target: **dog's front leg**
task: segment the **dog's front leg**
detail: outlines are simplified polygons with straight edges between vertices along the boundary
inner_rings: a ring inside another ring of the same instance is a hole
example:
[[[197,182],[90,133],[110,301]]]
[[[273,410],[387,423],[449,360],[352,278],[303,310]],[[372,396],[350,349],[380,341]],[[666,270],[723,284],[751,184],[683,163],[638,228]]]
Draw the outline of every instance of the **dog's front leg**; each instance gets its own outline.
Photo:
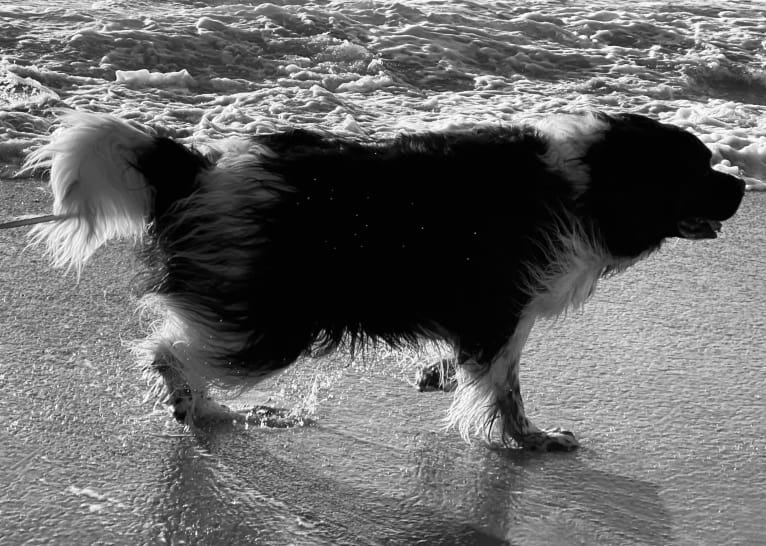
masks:
[[[549,451],[558,450],[568,451],[580,446],[572,433],[558,428],[542,430],[529,421],[525,413],[520,386],[520,361],[522,351],[535,320],[528,316],[521,319],[510,339],[494,358],[488,371],[496,399],[497,408],[502,424],[502,436],[505,444],[511,439],[524,448]]]
[[[450,422],[455,425],[466,440],[473,434],[482,436],[490,442],[493,428],[499,423],[503,443],[508,444],[512,441],[523,448],[546,450],[572,450],[579,445],[572,433],[561,429],[541,430],[526,417],[520,387],[519,372],[521,353],[534,321],[527,316],[519,322],[508,342],[488,362],[475,358],[461,359],[457,372],[457,390],[449,415]]]
[[[507,376],[505,380],[496,385],[496,398],[499,417],[502,421],[502,436],[505,443],[512,438],[519,446],[529,449],[538,449],[546,451],[568,451],[576,448],[580,445],[572,433],[558,428],[542,430],[535,426],[526,416],[521,393],[519,376],[520,358],[502,351],[493,362],[491,366],[499,368],[496,373]]]
[[[459,364],[457,357],[447,357],[418,367],[416,371],[414,383],[416,388],[421,392],[437,390],[446,392],[454,390],[457,384],[456,369]]]

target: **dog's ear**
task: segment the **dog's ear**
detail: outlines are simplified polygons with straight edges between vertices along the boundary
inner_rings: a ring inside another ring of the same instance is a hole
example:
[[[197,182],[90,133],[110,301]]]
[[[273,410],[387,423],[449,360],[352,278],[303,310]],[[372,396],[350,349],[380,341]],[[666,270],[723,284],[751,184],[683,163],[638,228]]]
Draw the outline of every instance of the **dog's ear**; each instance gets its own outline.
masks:
[[[696,141],[696,138],[679,127],[663,123],[643,115],[627,113],[613,115],[608,117],[609,126],[606,133],[614,146],[618,147],[626,152],[640,152],[646,150],[667,150],[666,146],[677,143],[678,135],[687,135]],[[658,159],[653,157],[648,159]]]
[[[679,188],[670,175],[672,157],[668,149],[673,146],[678,129],[669,128],[647,117],[635,114],[619,114],[606,117],[607,126],[601,138],[590,147],[585,158],[590,174],[588,187],[580,202],[602,235],[607,248],[614,256],[635,257],[659,246],[663,239],[676,232],[676,205]]]
[[[590,147],[586,159],[590,167],[608,172],[624,181],[649,185],[662,184],[666,191],[673,191],[668,182],[690,175],[693,170],[701,176],[709,171],[711,153],[705,145],[691,133],[679,127],[663,123],[642,115],[623,113],[604,117],[607,125],[602,138]]]

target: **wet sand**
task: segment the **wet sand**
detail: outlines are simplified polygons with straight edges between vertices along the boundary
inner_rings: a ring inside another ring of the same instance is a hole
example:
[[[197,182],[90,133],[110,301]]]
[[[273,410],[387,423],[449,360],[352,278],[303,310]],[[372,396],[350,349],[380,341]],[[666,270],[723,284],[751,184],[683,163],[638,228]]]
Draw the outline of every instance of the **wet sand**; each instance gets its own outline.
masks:
[[[703,242],[674,241],[655,256],[622,275],[605,281],[585,310],[535,328],[521,377],[529,414],[538,425],[567,427],[576,433],[583,447],[571,454],[540,454],[466,444],[440,424],[451,395],[417,392],[408,384],[409,370],[389,360],[346,364],[321,363],[322,376],[307,361],[245,398],[252,401],[312,406],[314,425],[276,430],[257,428],[185,432],[161,406],[146,399],[146,384],[125,345],[146,328],[136,313],[133,280],[139,268],[127,244],[111,244],[96,255],[79,280],[50,269],[38,249],[25,249],[24,229],[0,231],[0,416],[0,543],[13,544],[563,544],[763,544],[766,539],[766,334],[766,231],[766,194],[747,194],[739,215],[725,226],[720,240]],[[48,197],[38,180],[0,181],[0,219],[48,211]]]

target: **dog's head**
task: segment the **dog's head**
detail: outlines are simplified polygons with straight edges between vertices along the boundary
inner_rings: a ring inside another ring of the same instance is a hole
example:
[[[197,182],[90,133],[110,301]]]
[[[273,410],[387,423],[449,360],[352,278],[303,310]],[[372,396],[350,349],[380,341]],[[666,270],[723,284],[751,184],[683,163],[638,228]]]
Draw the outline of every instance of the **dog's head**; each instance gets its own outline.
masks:
[[[601,116],[605,124],[604,134],[591,145],[584,159],[589,169],[590,179],[581,202],[594,221],[609,252],[614,256],[631,257],[655,248],[667,237],[679,237],[691,239],[715,238],[722,221],[731,218],[738,208],[744,194],[744,182],[739,178],[711,169],[711,151],[695,136],[677,127],[661,123],[640,115],[623,114],[614,116]]]

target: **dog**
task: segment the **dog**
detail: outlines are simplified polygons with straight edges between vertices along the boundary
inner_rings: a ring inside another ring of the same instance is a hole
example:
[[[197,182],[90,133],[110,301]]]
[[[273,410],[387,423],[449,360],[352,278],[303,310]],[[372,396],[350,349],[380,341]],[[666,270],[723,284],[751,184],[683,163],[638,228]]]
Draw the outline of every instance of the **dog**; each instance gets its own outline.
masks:
[[[151,367],[161,375],[176,418],[191,425],[231,413],[208,397],[208,387],[241,388],[288,366],[301,356],[380,342],[404,348],[432,340],[453,346],[457,386],[448,418],[465,439],[477,435],[530,449],[569,450],[579,445],[571,431],[537,428],[525,415],[519,383],[520,354],[535,321],[581,305],[593,293],[599,279],[619,272],[656,251],[667,238],[714,239],[723,222],[734,215],[745,193],[742,179],[711,169],[711,151],[689,132],[637,114],[586,113],[554,116],[540,122],[516,125],[481,125],[471,129],[403,134],[381,141],[354,140],[301,129],[259,136],[207,154],[108,115],[75,112],[64,116],[51,141],[30,155],[28,165],[48,169],[58,222],[33,228],[33,242],[45,245],[54,265],[80,270],[92,253],[106,241],[120,236],[137,240],[147,271],[146,297],[162,310],[163,320],[138,347]]]

